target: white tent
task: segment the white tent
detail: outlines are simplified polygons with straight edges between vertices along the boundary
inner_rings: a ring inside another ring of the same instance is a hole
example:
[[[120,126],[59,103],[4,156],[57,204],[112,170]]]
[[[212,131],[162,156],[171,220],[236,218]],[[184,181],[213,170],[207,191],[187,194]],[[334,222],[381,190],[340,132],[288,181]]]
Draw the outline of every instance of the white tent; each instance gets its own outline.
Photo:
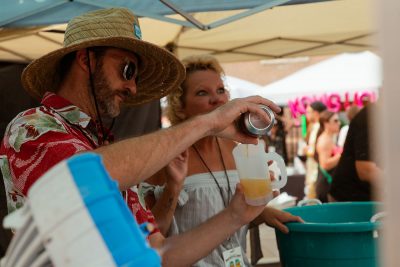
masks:
[[[230,93],[230,97],[231,99],[244,97],[250,94],[248,93],[250,92],[257,92],[263,87],[259,85],[248,81],[231,76],[226,75],[224,81],[225,85],[229,91]]]
[[[0,7],[0,28],[0,47],[0,60],[5,61],[28,62],[62,46],[63,36],[66,25],[51,25],[55,23],[65,23],[73,16],[96,8],[110,6],[127,6],[143,17],[140,21],[144,40],[149,41],[172,50],[181,58],[195,54],[211,54],[217,57],[220,62],[236,62],[248,60],[321,55],[331,55],[344,52],[351,52],[375,49],[377,45],[376,36],[378,29],[372,18],[374,7],[373,0],[345,0],[341,1],[311,0],[242,0],[164,1],[79,0],[70,1],[65,0],[37,1],[3,1],[5,6]],[[186,13],[193,14],[194,18],[211,28],[204,31],[193,27],[179,15],[167,15],[175,13],[160,2],[173,2]],[[234,17],[242,19],[231,21]],[[177,19],[182,23],[175,24]],[[272,5],[280,5],[270,9]],[[243,14],[249,15],[243,19]]]
[[[361,93],[367,91],[377,93],[382,84],[382,78],[381,59],[373,53],[368,51],[359,53],[346,53],[335,56],[316,64],[312,65],[301,70],[278,81],[263,87],[257,93],[268,98],[281,105],[287,105],[289,101],[306,96],[311,97],[320,97],[326,94],[336,94],[343,98],[346,93],[351,97],[356,93]],[[256,93],[252,91],[247,94],[253,94]]]

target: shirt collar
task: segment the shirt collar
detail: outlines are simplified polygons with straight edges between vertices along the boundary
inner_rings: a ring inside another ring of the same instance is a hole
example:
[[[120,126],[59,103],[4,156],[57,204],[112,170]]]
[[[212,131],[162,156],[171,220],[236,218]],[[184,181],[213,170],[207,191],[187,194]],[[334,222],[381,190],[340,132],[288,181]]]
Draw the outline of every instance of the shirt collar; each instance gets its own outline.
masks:
[[[42,99],[41,104],[55,111],[67,121],[72,124],[77,125],[83,128],[87,127],[92,120],[93,125],[94,122],[89,115],[82,111],[81,109],[74,105],[66,99],[54,93],[50,92],[46,92]]]

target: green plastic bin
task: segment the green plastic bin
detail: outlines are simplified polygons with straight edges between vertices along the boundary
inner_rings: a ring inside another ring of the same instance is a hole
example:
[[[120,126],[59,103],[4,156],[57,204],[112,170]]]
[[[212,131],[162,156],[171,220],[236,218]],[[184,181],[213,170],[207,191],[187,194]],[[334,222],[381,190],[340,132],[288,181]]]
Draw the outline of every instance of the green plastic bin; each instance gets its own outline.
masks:
[[[287,223],[290,234],[284,234],[276,230],[277,241],[282,267],[375,267],[379,266],[378,252],[378,231],[381,226],[380,221],[372,222],[370,221],[373,216],[381,211],[382,205],[376,202],[341,202],[318,205],[289,208],[285,210],[291,213],[302,217],[305,223]]]

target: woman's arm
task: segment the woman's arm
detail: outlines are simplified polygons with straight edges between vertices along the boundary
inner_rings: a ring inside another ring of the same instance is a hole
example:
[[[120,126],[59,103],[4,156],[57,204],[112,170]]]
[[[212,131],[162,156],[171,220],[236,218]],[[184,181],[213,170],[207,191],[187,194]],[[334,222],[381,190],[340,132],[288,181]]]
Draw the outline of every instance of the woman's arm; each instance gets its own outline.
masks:
[[[163,261],[163,266],[167,267],[170,266],[176,267],[183,266],[190,266],[197,261],[206,256],[217,246],[227,239],[241,227],[254,219],[263,210],[263,206],[251,206],[246,204],[242,187],[239,184],[232,200],[228,207],[198,226],[184,233],[166,238],[163,243],[161,250]]]
[[[335,146],[333,142],[328,138],[324,136],[320,136],[317,141],[317,147],[316,147],[318,155],[318,160],[321,167],[326,170],[329,170],[333,168],[338,164],[341,154],[336,154],[332,156],[332,152]]]
[[[183,183],[187,173],[188,152],[185,151],[171,162],[148,181],[157,184],[164,183],[165,187],[161,195],[157,201],[154,194],[148,194],[145,198],[146,204],[151,210],[155,218],[161,233],[166,236],[171,224],[175,211],[181,189],[182,189]]]

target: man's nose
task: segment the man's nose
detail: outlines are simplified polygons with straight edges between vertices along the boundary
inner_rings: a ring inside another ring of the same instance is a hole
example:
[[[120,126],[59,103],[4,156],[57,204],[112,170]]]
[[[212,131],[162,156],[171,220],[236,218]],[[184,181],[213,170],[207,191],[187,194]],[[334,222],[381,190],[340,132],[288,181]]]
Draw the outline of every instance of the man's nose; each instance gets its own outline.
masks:
[[[137,92],[137,84],[135,79],[131,79],[133,80],[127,81],[126,88],[126,90],[130,92],[131,95],[135,95]]]

